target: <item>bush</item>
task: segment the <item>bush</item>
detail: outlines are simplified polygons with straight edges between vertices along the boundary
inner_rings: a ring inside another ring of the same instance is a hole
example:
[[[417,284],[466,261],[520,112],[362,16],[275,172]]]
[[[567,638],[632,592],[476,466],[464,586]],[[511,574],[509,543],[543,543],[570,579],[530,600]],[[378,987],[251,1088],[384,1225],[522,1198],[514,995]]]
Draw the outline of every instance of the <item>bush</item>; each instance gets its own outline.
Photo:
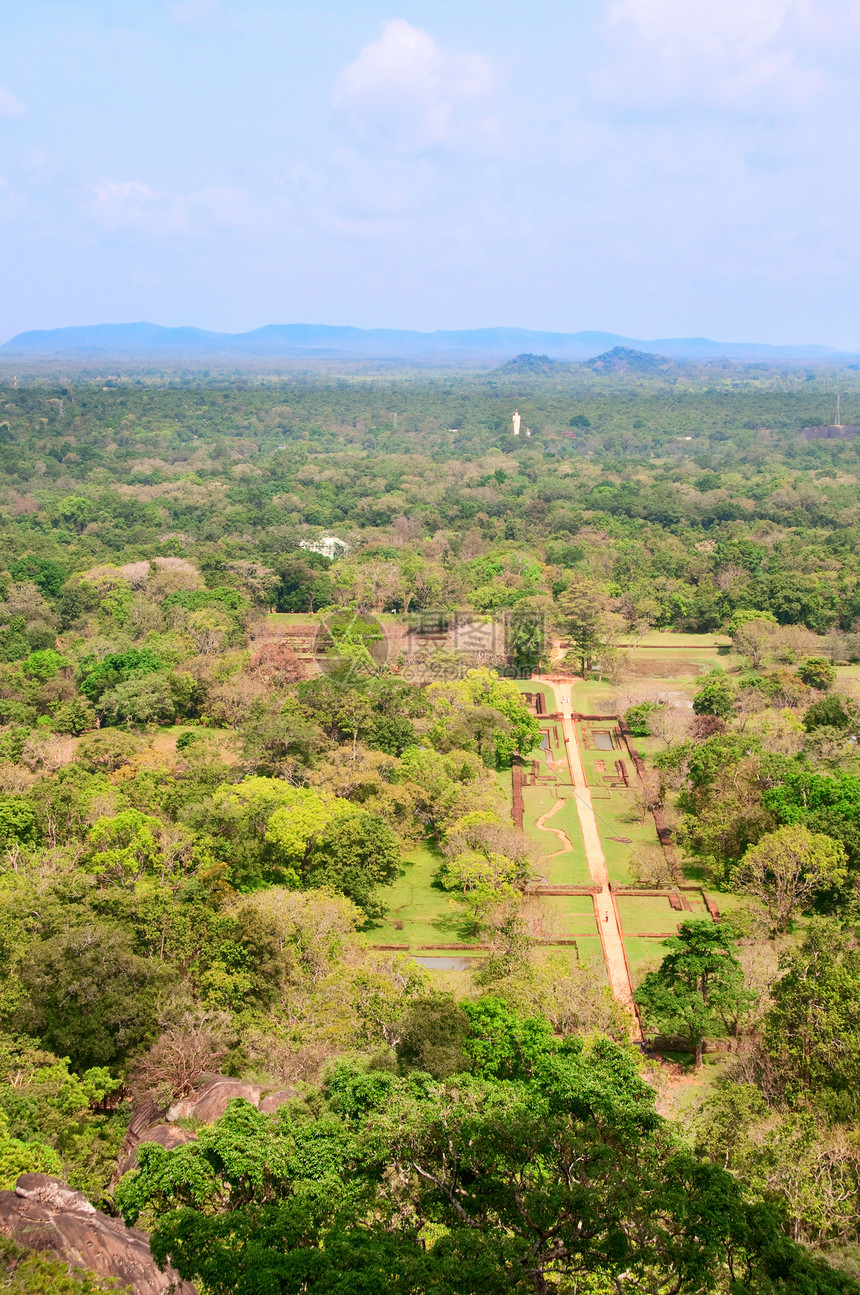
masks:
[[[832,686],[836,678],[836,670],[827,658],[819,656],[810,656],[805,659],[797,669],[797,674],[806,685],[824,692]]]
[[[442,994],[434,994],[415,1001],[402,1019],[396,1051],[402,1070],[424,1070],[439,1080],[471,1069],[464,1045],[472,1027],[469,1018],[452,997]]]
[[[633,736],[644,737],[650,736],[652,732],[650,721],[651,716],[664,708],[661,704],[653,701],[643,701],[629,707],[625,713],[625,724]]]
[[[167,675],[151,674],[141,678],[133,678],[119,684],[102,695],[98,706],[107,721],[114,724],[129,723],[140,726],[168,724],[176,715],[177,703]]]
[[[52,726],[57,733],[78,736],[85,732],[95,729],[98,723],[98,718],[95,710],[85,697],[79,696],[57,706],[52,716]]]
[[[835,693],[818,700],[809,707],[805,713],[803,723],[807,733],[822,728],[830,728],[843,732],[860,729],[860,709],[852,699]]]
[[[734,702],[732,688],[727,680],[716,680],[706,684],[695,697],[693,703],[693,709],[696,715],[712,715],[722,719],[729,719],[734,713]]]
[[[77,748],[77,760],[90,772],[111,772],[128,763],[141,748],[141,741],[130,734],[113,730],[101,730],[93,733],[82,739]]]
[[[26,997],[19,1011],[19,1027],[39,1038],[56,1055],[69,1058],[75,1070],[120,1064],[145,1043],[151,1032],[155,1013],[154,985],[158,973],[152,961],[134,954],[130,935],[116,927],[103,923],[95,923],[72,929],[32,945],[19,974]]]

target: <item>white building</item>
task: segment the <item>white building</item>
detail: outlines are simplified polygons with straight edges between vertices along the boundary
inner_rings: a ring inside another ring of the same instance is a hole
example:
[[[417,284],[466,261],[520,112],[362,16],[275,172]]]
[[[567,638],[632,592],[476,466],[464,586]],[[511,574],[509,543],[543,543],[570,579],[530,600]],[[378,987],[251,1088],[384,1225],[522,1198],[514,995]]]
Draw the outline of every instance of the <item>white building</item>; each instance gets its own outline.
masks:
[[[321,554],[331,561],[349,550],[349,544],[335,536],[326,536],[317,541],[300,541],[300,547],[309,551]]]

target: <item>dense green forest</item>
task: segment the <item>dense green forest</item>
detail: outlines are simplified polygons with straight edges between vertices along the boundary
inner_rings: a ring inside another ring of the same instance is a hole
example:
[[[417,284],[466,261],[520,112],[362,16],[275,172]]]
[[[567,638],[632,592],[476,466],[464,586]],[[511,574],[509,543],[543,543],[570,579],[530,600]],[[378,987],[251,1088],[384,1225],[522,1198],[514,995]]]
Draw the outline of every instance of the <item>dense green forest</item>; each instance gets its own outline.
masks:
[[[389,1291],[412,1295],[675,1293],[814,1295],[860,1291],[860,946],[860,773],[856,661],[860,660],[860,439],[804,439],[801,428],[831,422],[835,391],[860,402],[856,372],[711,365],[657,380],[626,376],[304,376],[236,381],[166,375],[6,385],[0,394],[0,1190],[30,1171],[59,1177],[107,1213],[150,1232],[152,1252],[205,1295]],[[646,1041],[632,1044],[633,1016],[588,965],[543,952],[526,918],[543,853],[511,820],[511,766],[532,759],[542,732],[519,681],[541,670],[562,675],[624,715],[646,758],[637,800],[674,844],[634,850],[630,874],[645,887],[670,890],[694,879],[725,896],[723,920],[684,918],[633,985]],[[487,953],[465,981],[450,982],[374,936],[409,853],[425,850],[448,908],[450,948],[472,941]],[[187,1140],[128,1142],[138,1112],[154,1127],[213,1074],[284,1098],[273,1112],[237,1096],[214,1124],[171,1116]],[[458,614],[505,624],[494,652],[474,655],[442,640],[410,673],[391,625],[426,633]],[[15,1291],[101,1289],[10,1246],[0,1252],[0,1286]],[[708,668],[637,674],[640,642],[701,643],[715,644]],[[304,546],[329,535],[346,546],[334,561]],[[706,1067],[709,1077],[685,1104],[676,1095]],[[313,659],[301,627],[326,629]],[[511,435],[515,407],[532,434]]]
[[[791,372],[787,375],[723,379],[715,385],[595,379],[592,383],[473,381],[293,383],[278,386],[169,388],[142,386],[6,389],[0,421],[5,502],[3,539],[13,577],[24,578],[26,560],[55,561],[61,570],[36,582],[49,594],[93,566],[175,555],[194,560],[212,588],[222,564],[244,562],[267,568],[258,575],[229,572],[223,584],[289,612],[352,599],[373,607],[472,606],[481,611],[561,594],[573,576],[586,572],[652,623],[693,630],[715,628],[738,606],[769,610],[783,623],[849,628],[855,616],[858,441],[804,441],[798,429],[830,420],[834,377]],[[296,543],[309,529],[335,532],[356,545],[353,559],[337,570],[335,596],[319,572],[303,570]],[[535,435],[514,439],[509,426],[515,402]],[[73,584],[65,592],[65,622],[74,614]]]

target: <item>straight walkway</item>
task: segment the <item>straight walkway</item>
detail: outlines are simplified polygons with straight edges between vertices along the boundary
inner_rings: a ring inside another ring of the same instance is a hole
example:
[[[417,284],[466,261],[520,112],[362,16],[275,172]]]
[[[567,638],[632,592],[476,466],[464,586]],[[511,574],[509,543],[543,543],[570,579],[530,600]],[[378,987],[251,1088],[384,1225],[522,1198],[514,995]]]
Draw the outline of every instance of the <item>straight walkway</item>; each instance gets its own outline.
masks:
[[[633,1012],[633,997],[616,904],[609,887],[609,877],[575,728],[572,718],[572,681],[554,682],[542,679],[552,687],[562,719],[565,747],[590,876],[593,882],[601,887],[600,894],[594,896],[595,912],[601,937],[608,980],[614,997]],[[634,1032],[638,1038],[639,1030],[637,1021]]]

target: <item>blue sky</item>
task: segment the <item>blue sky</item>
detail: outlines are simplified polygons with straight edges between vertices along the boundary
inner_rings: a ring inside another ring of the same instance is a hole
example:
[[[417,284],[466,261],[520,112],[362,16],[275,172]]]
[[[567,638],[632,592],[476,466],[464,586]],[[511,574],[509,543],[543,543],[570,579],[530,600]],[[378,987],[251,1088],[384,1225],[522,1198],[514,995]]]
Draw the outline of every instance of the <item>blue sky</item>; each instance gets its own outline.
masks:
[[[301,5],[284,0],[6,0],[0,53],[0,341],[26,328],[140,319],[237,331],[272,322],[316,322],[432,329],[506,324],[571,331],[596,327],[643,337],[705,335],[734,340],[820,342],[860,350],[860,166],[860,6],[856,0],[418,0],[323,0]]]

